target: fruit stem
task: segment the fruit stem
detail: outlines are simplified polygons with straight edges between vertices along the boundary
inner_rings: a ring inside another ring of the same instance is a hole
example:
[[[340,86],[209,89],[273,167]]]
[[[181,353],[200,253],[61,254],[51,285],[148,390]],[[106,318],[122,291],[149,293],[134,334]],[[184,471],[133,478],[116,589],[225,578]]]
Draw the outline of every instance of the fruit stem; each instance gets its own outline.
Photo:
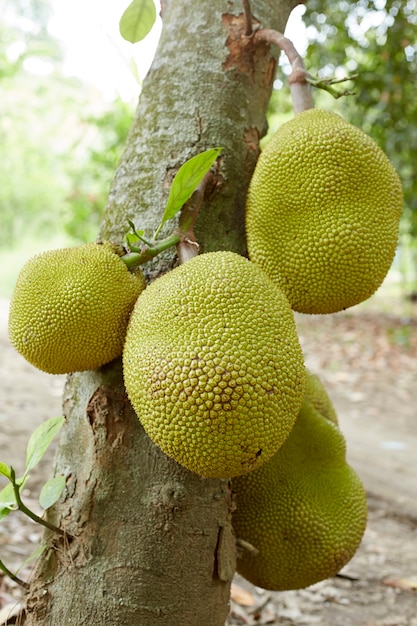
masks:
[[[291,41],[281,33],[274,30],[261,28],[254,33],[254,38],[275,45],[285,53],[291,65],[291,73],[288,78],[293,106],[294,112],[296,114],[309,109],[314,108],[314,103],[309,82],[309,75],[304,66],[303,60]]]
[[[249,0],[242,0],[245,18],[245,34],[244,32],[245,37],[251,37],[253,33],[252,22],[252,14]]]
[[[210,170],[204,177],[182,209],[178,225],[176,232],[180,235],[180,240],[177,245],[177,252],[179,263],[181,264],[198,255],[199,250],[199,246],[196,240],[194,232],[194,225],[203,201],[207,185],[213,181],[213,175]]]

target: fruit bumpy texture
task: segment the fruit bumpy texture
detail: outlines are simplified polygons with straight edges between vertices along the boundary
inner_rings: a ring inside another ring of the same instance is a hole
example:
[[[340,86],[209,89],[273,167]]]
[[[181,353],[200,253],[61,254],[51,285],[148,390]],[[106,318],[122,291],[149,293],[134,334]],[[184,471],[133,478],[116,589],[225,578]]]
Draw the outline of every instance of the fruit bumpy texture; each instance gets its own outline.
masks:
[[[24,265],[19,275],[11,301],[9,320],[9,335],[12,344],[25,359],[41,370],[53,374],[61,374],[98,368],[121,354],[130,313],[138,296],[145,286],[145,281],[141,272],[131,273],[116,251],[116,247],[107,242],[103,244],[90,243],[71,248],[52,250],[35,256]]]
[[[316,410],[321,415],[338,426],[338,420],[336,412],[324,386],[318,376],[306,369],[306,382],[305,397],[308,401]]]
[[[294,310],[303,313],[333,313],[357,304],[370,297],[381,284],[391,264],[396,250],[403,197],[399,177],[383,152],[369,136],[334,113],[316,109],[312,109],[298,114],[291,120],[281,126],[260,155],[248,192],[246,225],[248,250],[250,259],[261,266],[285,292]]]
[[[285,590],[303,588],[334,575],[351,559],[360,543],[366,526],[367,510],[365,491],[356,473],[346,462],[344,438],[336,425],[319,413],[309,401],[307,393],[294,427],[285,443],[272,459],[261,468],[247,475],[232,479],[232,488],[236,495],[236,508],[232,521],[236,536],[254,546],[259,552],[256,556],[245,549],[238,560],[237,571],[255,585],[272,590]]]
[[[284,442],[292,428],[302,402],[305,382],[305,370],[292,312],[287,299],[261,269],[246,259],[232,252],[222,251],[201,254],[154,281],[139,297],[130,320],[123,355],[124,380],[128,395],[140,421],[150,437],[165,453],[190,470],[204,477],[230,477],[250,471],[266,462]]]

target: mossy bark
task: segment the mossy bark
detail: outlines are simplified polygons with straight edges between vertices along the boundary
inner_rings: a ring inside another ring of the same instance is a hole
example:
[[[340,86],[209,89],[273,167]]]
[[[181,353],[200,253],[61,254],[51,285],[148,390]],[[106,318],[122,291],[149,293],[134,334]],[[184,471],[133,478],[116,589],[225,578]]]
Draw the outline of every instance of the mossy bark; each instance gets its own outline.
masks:
[[[223,626],[227,614],[230,583],[235,567],[235,551],[230,519],[232,505],[229,484],[226,480],[203,479],[181,467],[158,450],[143,431],[125,395],[119,360],[95,372],[78,373],[69,377],[64,398],[65,425],[56,462],[56,471],[67,475],[67,488],[60,502],[49,513],[49,519],[69,532],[65,542],[49,533],[45,536],[48,546],[40,560],[28,593],[25,621],[26,626],[66,626],[72,624],[103,626],[156,626],[162,623],[171,626]],[[158,225],[172,178],[182,162],[209,147],[224,146],[215,187],[211,188],[198,219],[196,233],[202,251],[229,249],[245,255],[244,204],[246,191],[259,151],[259,140],[266,129],[265,115],[275,71],[277,51],[242,36],[244,27],[241,3],[224,0],[172,0],[165,6],[163,35],[143,90],[127,144],[113,183],[100,234],[101,238],[120,242],[128,228],[128,218],[150,235]],[[253,16],[265,27],[282,30],[294,3],[283,0],[253,0]],[[149,279],[172,267],[174,256],[170,250],[145,269]]]

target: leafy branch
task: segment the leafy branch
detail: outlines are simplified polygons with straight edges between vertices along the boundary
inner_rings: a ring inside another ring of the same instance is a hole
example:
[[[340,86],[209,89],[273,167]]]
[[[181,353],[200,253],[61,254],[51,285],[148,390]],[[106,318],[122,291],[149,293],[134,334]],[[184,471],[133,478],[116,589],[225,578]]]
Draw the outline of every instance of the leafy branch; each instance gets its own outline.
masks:
[[[65,421],[63,417],[56,417],[43,422],[32,434],[27,445],[25,469],[22,478],[17,478],[14,468],[0,461],[0,475],[4,476],[9,482],[0,492],[0,522],[12,511],[18,510],[37,523],[62,536],[66,536],[65,532],[41,517],[24,504],[21,497],[21,491],[29,477],[29,473],[38,464]],[[55,476],[43,485],[39,498],[39,503],[43,509],[47,509],[55,503],[63,492],[66,483],[65,476]],[[27,584],[9,570],[0,559],[0,570],[17,583],[26,588]]]
[[[193,234],[193,227],[208,183],[213,177],[210,170],[223,148],[213,148],[199,154],[186,161],[180,168],[174,177],[161,221],[155,232],[151,241],[145,239],[143,230],[137,230],[133,223],[129,220],[131,232],[127,233],[126,238],[129,253],[123,256],[122,259],[130,269],[147,262],[168,248],[176,245],[180,263],[194,255],[198,247]],[[174,218],[182,208],[181,214],[177,228],[167,237],[163,239],[158,239],[160,233],[166,222]]]

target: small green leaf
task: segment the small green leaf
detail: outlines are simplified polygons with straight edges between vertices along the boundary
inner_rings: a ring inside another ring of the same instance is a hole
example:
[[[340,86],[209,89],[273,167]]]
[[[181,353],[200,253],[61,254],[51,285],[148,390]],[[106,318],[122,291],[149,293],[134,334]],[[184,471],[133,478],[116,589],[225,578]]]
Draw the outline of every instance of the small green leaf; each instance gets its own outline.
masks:
[[[1,474],[6,477],[6,478],[11,479],[10,467],[4,463],[2,462],[0,462],[0,474]]]
[[[62,493],[65,487],[66,483],[66,479],[64,475],[59,475],[52,478],[45,483],[42,488],[39,497],[39,503],[43,509],[47,509],[53,505],[58,500]]]
[[[170,190],[162,221],[155,234],[155,239],[166,221],[172,219],[190,197],[196,188],[200,183],[215,161],[223,148],[214,148],[203,152],[193,157],[187,161],[181,166],[173,180]]]
[[[8,516],[12,509],[13,508],[2,507],[0,504],[0,522],[6,517]]]
[[[52,418],[42,423],[32,434],[29,440],[27,448],[25,475],[37,465],[44,455],[47,449],[56,435],[59,431],[64,423],[65,420],[63,416]]]
[[[17,504],[13,484],[9,482],[0,492],[0,521],[10,513],[10,511],[17,509]],[[22,486],[23,487],[29,475],[25,475],[24,477],[14,480],[21,490]],[[14,471],[10,468],[11,473]]]
[[[42,553],[46,550],[47,546],[46,544],[42,544],[36,548],[25,560],[19,567],[17,571],[16,570],[16,575],[27,565],[41,556]]]
[[[156,8],[153,0],[133,0],[123,13],[119,23],[119,28],[121,36],[126,40],[133,43],[143,40],[150,31],[156,19]]]
[[[133,233],[127,233],[126,236],[126,240],[129,247],[133,245],[139,241],[143,241],[142,237],[144,233],[144,231],[137,231],[139,232],[135,234]]]
[[[10,512],[16,508],[16,500],[14,492],[13,485],[10,483],[0,491],[0,520],[7,516]]]

